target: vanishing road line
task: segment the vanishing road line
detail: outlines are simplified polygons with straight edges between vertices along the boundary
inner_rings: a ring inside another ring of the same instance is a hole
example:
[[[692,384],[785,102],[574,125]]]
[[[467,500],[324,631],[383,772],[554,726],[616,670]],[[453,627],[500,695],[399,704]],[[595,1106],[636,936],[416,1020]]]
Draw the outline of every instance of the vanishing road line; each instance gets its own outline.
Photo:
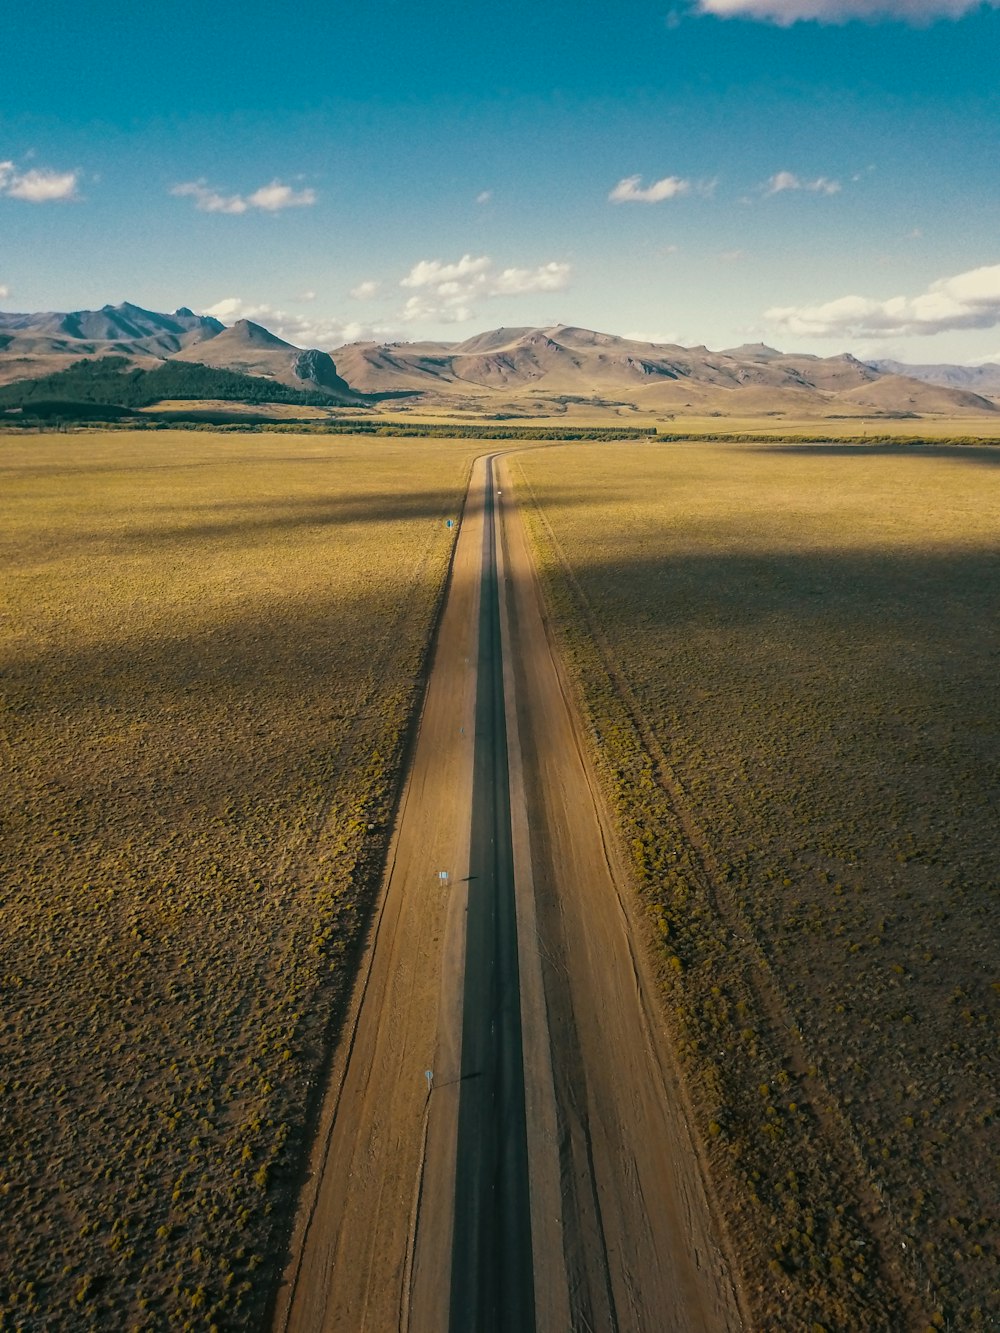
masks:
[[[534,1327],[533,1274],[517,930],[499,592],[496,554],[497,536],[494,464],[489,458],[485,491],[478,652],[470,875],[467,916],[450,1314],[451,1332],[517,1330],[529,1333]]]
[[[368,951],[338,1045],[272,1327],[276,1333],[625,1333],[738,1333],[744,1322],[719,1212],[707,1189],[652,969],[642,947],[643,926],[587,749],[585,726],[550,627],[536,560],[519,506],[507,451],[477,459],[468,491],[418,730]]]

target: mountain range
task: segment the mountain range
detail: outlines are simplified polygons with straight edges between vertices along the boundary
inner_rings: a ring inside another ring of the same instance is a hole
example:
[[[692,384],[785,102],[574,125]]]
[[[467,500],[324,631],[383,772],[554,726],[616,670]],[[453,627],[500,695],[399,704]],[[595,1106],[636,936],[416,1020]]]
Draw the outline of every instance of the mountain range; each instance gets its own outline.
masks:
[[[106,305],[99,310],[66,313],[16,314],[0,313],[0,384],[49,375],[85,358],[123,356],[139,368],[150,369],[168,360],[185,361],[270,379],[294,389],[323,391],[349,405],[361,401],[338,374],[329,352],[295,347],[251,321],[241,320],[229,328],[214,317],[196,315],[185,306],[168,315],[149,311],[127,302],[117,306]]]
[[[892,360],[875,360],[868,363],[884,374],[902,375],[933,385],[966,389],[987,396],[1000,396],[1000,362],[988,362],[977,365],[921,364],[911,365]]]
[[[242,319],[230,327],[183,307],[166,315],[127,303],[91,311],[0,314],[0,384],[46,376],[84,358],[123,357],[133,366],[150,369],[169,361],[194,363],[270,380],[296,390],[320,391],[342,405],[360,405],[389,397],[424,411],[466,411],[516,417],[591,412],[606,414],[844,417],[971,415],[1000,412],[1000,366],[908,366],[892,361],[863,362],[848,353],[827,357],[782,352],[759,343],[721,350],[638,341],[567,325],[494,329],[458,342],[359,342],[328,350],[297,348],[256,323]]]

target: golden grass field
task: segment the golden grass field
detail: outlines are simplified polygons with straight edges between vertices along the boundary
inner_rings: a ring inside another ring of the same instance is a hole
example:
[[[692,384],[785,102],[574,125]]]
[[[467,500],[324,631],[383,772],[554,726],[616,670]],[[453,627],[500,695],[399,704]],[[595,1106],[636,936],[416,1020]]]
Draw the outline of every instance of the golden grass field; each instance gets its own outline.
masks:
[[[260,1318],[296,1198],[306,1122],[383,863],[399,761],[453,544],[444,519],[458,516],[476,444],[174,432],[0,437],[2,673],[2,884],[0,888],[0,1182],[6,1243],[0,1258],[0,1329],[248,1327]]]
[[[598,762],[647,906],[671,1023],[699,1109],[700,1123],[760,1329],[987,1328],[998,1307],[995,1221],[1000,1201],[996,1130],[997,868],[1000,863],[1000,454],[992,449],[885,449],[647,444],[578,445],[524,453],[514,465],[538,502],[529,520],[558,630],[582,696]]]
[[[938,441],[952,439],[1000,442],[1000,418],[982,414],[962,416],[928,415],[912,418],[857,414],[838,416],[780,414],[770,416],[717,413],[666,415],[637,410],[631,407],[603,408],[585,402],[568,404],[563,414],[553,414],[541,403],[537,411],[526,405],[524,414],[498,420],[498,424],[577,429],[592,427],[655,427],[659,433],[672,436],[685,435],[752,434],[756,436],[788,436],[808,441],[816,438],[879,437],[899,438],[914,437]],[[376,420],[394,425],[418,424],[443,425],[484,421],[481,403],[473,411],[437,410],[416,405],[403,411],[380,410]],[[358,417],[357,409],[332,409],[330,416]]]
[[[0,1260],[0,1328],[243,1328],[258,1322],[280,1266],[316,1098],[383,864],[400,761],[453,542],[443,520],[457,516],[477,442],[170,431],[0,436],[2,675],[0,882],[0,1190],[9,1245]],[[648,909],[669,1012],[761,1328],[986,1327],[997,1297],[989,1224],[997,1210],[995,1143],[996,867],[999,863],[1000,451],[986,448],[892,449],[602,443],[523,451],[516,462],[541,507],[526,506],[546,586],[594,734],[594,750]]]

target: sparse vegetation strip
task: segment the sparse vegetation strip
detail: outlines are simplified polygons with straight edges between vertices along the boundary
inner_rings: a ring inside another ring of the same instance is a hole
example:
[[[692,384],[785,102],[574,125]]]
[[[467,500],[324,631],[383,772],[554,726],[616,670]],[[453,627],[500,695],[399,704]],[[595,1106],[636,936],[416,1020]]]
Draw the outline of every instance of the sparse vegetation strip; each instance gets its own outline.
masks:
[[[817,432],[756,432],[750,431],[733,433],[696,431],[677,433],[657,431],[657,441],[663,443],[702,442],[707,443],[800,445],[834,445],[880,447],[888,446],[901,448],[943,445],[966,446],[997,446],[1000,441],[976,435],[949,436],[888,434],[876,432],[861,434],[840,434]]]
[[[488,422],[442,424],[386,422],[377,418],[282,421],[262,416],[228,415],[224,412],[195,408],[188,412],[173,408],[155,416],[131,416],[129,408],[58,400],[40,400],[24,404],[19,416],[8,415],[2,419],[2,427],[23,430],[51,429],[55,420],[63,430],[88,423],[108,428],[153,431],[167,429],[188,429],[230,433],[260,433],[368,436],[399,438],[535,441],[564,442],[568,440],[625,441],[656,436],[656,427],[586,427],[570,428],[497,426]],[[285,396],[277,394],[238,401],[297,403],[322,406],[312,395],[297,395],[290,389]],[[191,398],[226,397],[225,393],[191,393]]]

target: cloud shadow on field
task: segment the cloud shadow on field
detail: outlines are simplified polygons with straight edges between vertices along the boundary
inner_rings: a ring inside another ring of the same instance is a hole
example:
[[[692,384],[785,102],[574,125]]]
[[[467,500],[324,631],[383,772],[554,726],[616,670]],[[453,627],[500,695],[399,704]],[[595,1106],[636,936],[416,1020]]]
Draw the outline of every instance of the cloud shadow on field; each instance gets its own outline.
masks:
[[[192,505],[158,505],[152,511],[153,521],[138,522],[127,510],[94,515],[91,531],[47,529],[29,545],[21,544],[19,559],[30,556],[84,559],[89,548],[97,549],[103,557],[116,550],[131,553],[174,546],[188,556],[201,542],[248,546],[295,534],[328,530],[332,539],[329,558],[336,558],[335,531],[370,525],[425,522],[442,526],[449,519],[457,523],[463,513],[463,497],[457,490],[452,492],[381,495],[357,491],[333,494],[327,499],[249,498],[244,501],[222,501]],[[551,505],[592,504],[592,495],[582,488],[553,499]],[[464,510],[467,517],[481,511],[479,501],[471,497]],[[424,528],[414,528],[414,541],[424,541]]]
[[[17,761],[7,799],[65,808],[64,818],[78,831],[81,866],[125,838],[142,863],[142,846],[163,849],[181,831],[226,842],[230,832],[213,833],[217,820],[253,818],[257,828],[271,809],[280,835],[282,813],[301,807],[318,810],[335,791],[334,769],[349,757],[358,720],[371,719],[384,708],[385,687],[408,689],[395,664],[407,635],[408,605],[381,602],[359,589],[356,595],[261,604],[211,625],[84,646],[64,645],[56,655],[47,644],[7,660],[3,671],[6,705],[3,730]],[[367,763],[367,749],[352,762]],[[253,857],[270,861],[262,849]]]
[[[951,461],[989,466],[1000,466],[1000,440],[994,445],[956,446],[928,444],[908,445],[862,445],[829,443],[745,444],[734,446],[745,452],[778,455],[792,455],[847,459],[879,456],[910,460],[943,459]]]
[[[948,661],[1000,654],[1000,548],[918,553],[874,548],[847,553],[835,550],[723,551],[701,554],[685,551],[654,556],[624,552],[620,561],[585,559],[574,566],[600,621],[610,617],[622,627],[670,629],[683,634],[696,630],[737,637],[785,624],[806,636],[832,640],[841,635],[846,658],[852,655],[852,641],[868,652],[884,638],[887,654],[893,653],[892,635],[905,636],[908,655],[940,653]]]
[[[250,546],[297,533],[353,528],[364,525],[427,521],[444,525],[446,517],[457,520],[461,511],[461,494],[395,495],[384,498],[360,492],[331,496],[329,500],[303,499],[254,499],[193,505],[147,506],[137,515],[124,508],[108,512],[80,513],[69,530],[53,527],[40,532],[31,543],[20,544],[19,563],[29,556],[85,559],[90,548],[103,557],[116,550],[129,555],[174,547],[178,556],[192,554],[200,544]],[[421,528],[414,531],[416,541],[424,540]],[[84,526],[89,518],[93,525],[89,530]]]

